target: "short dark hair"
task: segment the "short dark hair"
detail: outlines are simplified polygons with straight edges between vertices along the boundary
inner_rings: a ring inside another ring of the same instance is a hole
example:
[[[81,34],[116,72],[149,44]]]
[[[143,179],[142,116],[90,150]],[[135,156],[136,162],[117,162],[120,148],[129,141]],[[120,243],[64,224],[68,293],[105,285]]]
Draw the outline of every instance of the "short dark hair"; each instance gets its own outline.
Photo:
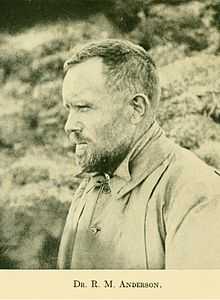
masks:
[[[106,83],[112,89],[117,89],[118,91],[129,92],[133,95],[137,93],[142,93],[147,95],[152,105],[153,109],[156,109],[158,105],[160,94],[160,90],[158,74],[156,69],[156,65],[150,55],[143,48],[128,41],[113,39],[106,39],[99,41],[91,42],[74,51],[72,57],[64,63],[64,72],[66,72],[74,65],[94,57],[100,57],[103,59],[103,63],[107,66],[106,74],[107,78]]]

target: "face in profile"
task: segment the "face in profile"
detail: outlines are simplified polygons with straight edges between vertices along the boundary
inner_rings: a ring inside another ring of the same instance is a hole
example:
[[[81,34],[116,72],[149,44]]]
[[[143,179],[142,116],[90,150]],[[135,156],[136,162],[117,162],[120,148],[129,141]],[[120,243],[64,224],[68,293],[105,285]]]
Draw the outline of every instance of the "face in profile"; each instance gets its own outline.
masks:
[[[106,77],[103,71],[103,64],[101,58],[91,58],[83,62],[72,66],[68,71],[64,79],[63,86],[63,103],[68,111],[68,118],[65,126],[65,130],[73,146],[77,164],[81,167],[83,171],[90,172],[108,172],[115,169],[125,157],[130,149],[130,145],[132,141],[133,127],[131,126],[127,112],[128,104],[120,98],[119,93],[112,95],[106,87]]]

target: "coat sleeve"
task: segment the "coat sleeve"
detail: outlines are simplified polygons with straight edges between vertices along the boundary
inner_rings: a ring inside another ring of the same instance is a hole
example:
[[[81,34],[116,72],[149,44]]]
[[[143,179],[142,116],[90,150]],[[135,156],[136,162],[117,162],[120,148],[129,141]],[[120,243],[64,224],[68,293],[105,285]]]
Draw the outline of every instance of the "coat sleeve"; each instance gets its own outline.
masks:
[[[220,269],[220,177],[212,170],[206,173],[205,177],[195,171],[194,178],[189,178],[184,182],[183,178],[175,185],[175,191],[171,198],[173,198],[170,202],[166,212],[166,229],[167,231],[165,243],[165,269]]]

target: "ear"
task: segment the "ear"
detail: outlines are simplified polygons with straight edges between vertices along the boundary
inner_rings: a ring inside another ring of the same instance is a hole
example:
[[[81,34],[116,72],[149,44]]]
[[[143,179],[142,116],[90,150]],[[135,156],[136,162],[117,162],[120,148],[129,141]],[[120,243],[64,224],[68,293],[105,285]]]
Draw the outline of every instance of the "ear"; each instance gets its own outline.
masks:
[[[131,122],[134,124],[138,124],[146,115],[150,108],[150,103],[148,97],[144,94],[137,94],[130,100],[129,104],[133,107],[132,108]]]

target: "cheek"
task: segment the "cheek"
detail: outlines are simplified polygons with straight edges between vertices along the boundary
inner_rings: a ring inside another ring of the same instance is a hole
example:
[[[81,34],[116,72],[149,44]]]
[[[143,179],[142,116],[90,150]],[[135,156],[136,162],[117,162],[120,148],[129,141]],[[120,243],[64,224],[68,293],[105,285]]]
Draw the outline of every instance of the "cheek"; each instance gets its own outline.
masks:
[[[89,116],[85,119],[84,124],[84,135],[91,139],[95,144],[112,144],[113,142],[126,134],[129,124],[126,116],[120,111],[114,112],[115,113],[108,111],[107,113],[106,111],[98,114],[97,113]],[[113,118],[112,115],[116,115]]]
[[[126,134],[128,127],[128,125],[122,117],[120,117],[116,119],[104,125],[104,126],[101,130],[101,127],[99,131],[99,136],[102,136],[103,139],[103,143],[104,141],[106,145],[112,146],[112,144],[116,144],[122,140]]]
[[[102,121],[97,119],[95,120],[89,120],[89,121],[85,123],[83,131],[83,136],[89,139],[92,143],[96,144],[101,142],[109,137],[109,129],[111,129],[111,126],[109,126]]]

